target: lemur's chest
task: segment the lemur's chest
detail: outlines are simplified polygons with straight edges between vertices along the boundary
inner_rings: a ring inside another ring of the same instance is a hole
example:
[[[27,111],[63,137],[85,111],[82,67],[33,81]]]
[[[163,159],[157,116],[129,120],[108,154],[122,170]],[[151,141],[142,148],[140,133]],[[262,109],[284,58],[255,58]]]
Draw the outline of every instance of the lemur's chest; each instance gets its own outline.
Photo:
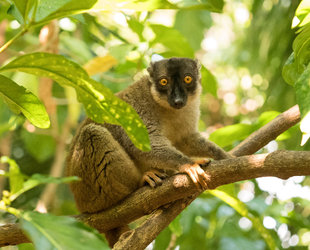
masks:
[[[199,115],[199,107],[184,107],[184,109],[169,112],[165,112],[165,114],[162,114],[161,121],[161,127],[163,135],[168,138],[172,145],[176,144],[176,143],[181,141],[183,138],[188,136],[192,133],[196,132],[197,130]]]

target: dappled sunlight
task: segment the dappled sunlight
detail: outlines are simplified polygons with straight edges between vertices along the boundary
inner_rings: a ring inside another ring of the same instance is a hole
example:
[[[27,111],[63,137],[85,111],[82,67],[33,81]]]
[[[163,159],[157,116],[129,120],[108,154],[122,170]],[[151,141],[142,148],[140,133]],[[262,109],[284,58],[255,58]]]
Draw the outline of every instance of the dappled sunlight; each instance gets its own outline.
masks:
[[[286,201],[296,197],[308,200],[310,201],[310,187],[308,186],[303,186],[300,184],[304,179],[306,177],[300,176],[295,176],[297,177],[292,177],[286,180],[283,180],[279,178],[275,177],[268,177],[256,178],[257,182],[260,189],[267,192],[273,197],[278,199],[282,201]]]

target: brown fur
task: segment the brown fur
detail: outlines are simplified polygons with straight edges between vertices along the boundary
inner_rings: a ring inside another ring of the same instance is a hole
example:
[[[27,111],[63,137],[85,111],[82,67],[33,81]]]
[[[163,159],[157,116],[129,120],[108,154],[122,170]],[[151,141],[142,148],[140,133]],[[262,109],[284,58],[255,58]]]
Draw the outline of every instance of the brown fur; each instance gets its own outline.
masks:
[[[108,124],[98,124],[87,118],[81,125],[72,143],[71,149],[67,159],[67,175],[77,175],[83,180],[70,184],[76,201],[78,209],[82,212],[92,213],[109,208],[137,189],[144,173],[153,169],[176,172],[183,166],[195,164],[191,157],[212,157],[217,159],[230,157],[227,153],[214,144],[206,140],[198,134],[199,103],[201,88],[199,70],[197,65],[190,59],[179,59],[185,61],[182,70],[192,70],[190,72],[196,80],[196,87],[187,94],[186,104],[183,108],[177,109],[170,106],[168,102],[168,97],[159,93],[155,87],[152,69],[149,68],[150,76],[145,76],[116,95],[134,107],[148,129],[152,149],[148,152],[142,152],[134,146],[123,129],[119,126]],[[114,231],[121,232],[113,229],[106,234],[111,246],[117,241],[119,232],[115,237]],[[167,61],[158,64],[161,71],[156,74],[169,74],[164,65]],[[186,69],[186,64],[190,60],[191,68]]]

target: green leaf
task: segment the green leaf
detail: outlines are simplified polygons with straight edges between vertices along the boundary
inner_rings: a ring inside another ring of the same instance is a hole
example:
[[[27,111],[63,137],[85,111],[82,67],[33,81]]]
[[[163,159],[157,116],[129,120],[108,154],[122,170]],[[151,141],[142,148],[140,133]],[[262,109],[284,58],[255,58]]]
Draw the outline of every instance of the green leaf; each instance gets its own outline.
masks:
[[[154,250],[158,250],[167,249],[168,246],[171,240],[172,233],[170,229],[169,228],[165,228],[164,230],[160,232],[160,233],[156,238],[152,249]]]
[[[43,249],[48,250],[52,249],[75,250],[109,249],[102,236],[95,230],[87,226],[73,218],[62,216],[57,216],[49,214],[42,214],[35,212],[28,211],[21,214],[21,226],[22,228],[32,241],[37,249]]]
[[[300,27],[305,25],[310,22],[310,2],[308,0],[304,0],[302,1],[301,1],[297,9],[296,10],[296,15],[300,21],[301,22],[297,25]]]
[[[310,110],[310,63],[309,63],[307,68],[306,69],[301,75],[297,81],[295,85],[296,94],[297,102],[298,103],[301,114],[301,117],[304,117]]]
[[[44,106],[38,98],[29,91],[24,88],[25,87],[20,86],[10,79],[0,74],[0,94],[9,105],[14,108],[14,111],[22,112],[29,121],[34,125],[40,128],[48,128],[50,125],[50,121],[47,113]]]
[[[199,50],[201,47],[201,42],[204,37],[204,30],[209,27],[211,26],[212,21],[211,17],[210,12],[209,12],[205,10],[181,10],[177,12],[175,19],[174,27],[185,37],[195,51]],[[200,32],[193,32],[193,27],[195,27],[195,31],[196,30]]]
[[[44,53],[33,53],[18,57],[0,69],[0,71],[12,70],[16,70],[37,75],[51,78],[60,84],[66,86],[72,86],[76,91],[78,100],[83,103],[87,114],[91,119],[99,123],[103,123],[105,122],[122,126],[136,147],[143,150],[150,150],[150,145],[147,130],[141,119],[132,107],[122,100],[116,97],[111,91],[102,84],[90,78],[82,67],[60,55]]]
[[[24,244],[19,244],[18,246],[18,250],[35,250],[35,249],[32,243],[22,243]]]
[[[180,237],[182,235],[183,231],[183,227],[180,221],[181,217],[181,215],[179,215],[169,224],[169,228],[173,234],[174,233],[177,237]]]
[[[241,124],[236,124],[224,127],[217,130],[210,135],[209,139],[217,144],[222,147],[228,146],[233,144],[236,141],[240,141],[244,139],[249,135],[255,130],[255,126],[248,124],[243,124],[239,123]]]
[[[110,48],[109,53],[120,63],[124,63],[126,61],[126,57],[123,55],[126,55],[135,47],[131,44],[119,44],[121,45],[117,45]]]
[[[255,127],[255,130],[257,130],[271,121],[277,117],[280,113],[281,112],[275,111],[267,111],[265,112],[264,112],[259,116],[258,121],[254,123]],[[281,141],[289,139],[291,136],[290,132],[288,131],[286,131],[284,132],[276,138],[277,141]]]
[[[79,178],[75,176],[65,177],[59,178],[61,177],[55,177],[38,174],[34,174],[24,182],[22,188],[18,190],[19,191],[10,196],[10,201],[12,201],[16,199],[19,196],[29,190],[39,185],[44,184],[53,183],[58,184],[70,182],[79,180]]]
[[[309,63],[307,68],[306,69],[301,75],[297,81],[295,85],[296,95],[297,102],[299,107],[302,119],[300,124],[300,128],[303,135],[301,145],[304,145],[308,140],[310,136],[310,125],[309,127],[310,121],[310,63]]]
[[[7,175],[9,176],[10,188],[11,195],[12,194],[14,194],[21,190],[23,186],[25,177],[20,171],[20,169],[16,162],[8,157],[4,156],[0,158],[0,162],[9,164],[9,171]]]
[[[308,23],[308,24],[301,28],[299,33],[295,39],[293,43],[293,48],[295,56],[295,59],[297,63],[298,71],[299,72],[301,73],[309,63],[310,61],[310,23]]]
[[[167,51],[167,56],[169,55],[184,57],[194,57],[194,52],[190,45],[184,36],[177,30],[173,28],[162,25],[156,24],[155,24],[150,25],[150,26],[156,35],[155,39],[151,42],[150,47],[151,47],[158,43],[163,45],[166,47]]]
[[[157,0],[147,0],[142,1],[130,0],[127,1],[121,0],[108,1],[104,0],[99,0],[92,10],[111,11],[122,11],[130,9],[130,10],[141,11],[150,11],[158,9],[163,9],[173,7],[175,7],[167,1]]]
[[[259,116],[257,124],[258,128],[259,128],[265,125],[277,117],[280,113],[281,112],[273,111],[267,111],[265,112],[264,112]]]
[[[57,0],[53,1],[47,0],[42,0],[40,1],[44,3],[38,6],[38,11],[36,17],[36,21],[35,25],[40,25],[48,22],[54,19],[57,19],[69,16],[87,12],[88,11],[92,8],[97,1],[98,0],[85,0],[81,1],[71,0],[72,1],[64,0]],[[54,4],[55,1],[55,6]]]
[[[173,4],[179,8],[186,9],[204,9],[208,10],[212,12],[222,12],[222,11],[224,4],[223,0],[181,0],[176,0],[178,1],[173,1]]]
[[[66,4],[70,2],[72,2],[72,0],[52,0],[54,1],[46,0],[40,0],[39,4],[37,8],[35,19],[35,21],[39,21],[43,19],[54,12],[55,12],[60,8]]]
[[[251,124],[245,124],[241,123],[227,126],[219,129],[215,131],[211,134],[209,139],[217,144],[222,147],[227,147],[225,146],[233,145],[234,142],[243,140],[247,137],[252,133],[268,123],[279,115],[280,113],[276,111],[268,111],[263,113],[262,113],[258,119],[258,120]],[[286,131],[280,135],[277,139],[278,140],[284,140],[290,138],[290,135],[288,131]]]
[[[301,121],[300,125],[300,129],[302,133],[302,137],[301,146],[302,146],[307,142],[310,137],[310,112],[308,112]]]
[[[214,75],[207,69],[203,66],[201,68],[201,81],[203,89],[203,91],[205,91],[211,94],[216,97],[217,95],[217,88],[218,84],[216,79]]]
[[[43,162],[47,160],[53,156],[55,151],[56,145],[56,143],[53,137],[48,135],[40,134],[30,133],[25,130],[24,129],[21,133],[21,139],[23,140],[26,149],[30,154],[33,157],[39,162]],[[40,145],[39,147],[37,146]]]
[[[128,25],[132,31],[136,33],[139,37],[140,41],[144,41],[145,40],[142,34],[144,29],[144,25],[135,18],[133,17],[129,17],[131,18],[127,20]]]
[[[217,12],[221,12],[223,7],[223,0],[179,0],[175,1],[163,0],[151,0],[145,1],[147,0],[141,1],[131,0],[127,1],[121,0],[108,1],[104,0],[98,0],[97,4],[91,10],[102,11],[123,11],[128,9],[138,11],[151,11],[159,9],[205,9],[211,11]]]
[[[282,70],[282,75],[285,81],[289,84],[293,86],[299,77],[301,72],[298,71],[298,66],[295,60],[294,55],[294,51],[289,57],[286,62]]]
[[[262,222],[260,218],[252,214],[248,209],[246,205],[234,197],[222,191],[218,190],[208,190],[207,192],[217,197],[226,203],[230,206],[242,216],[247,218],[253,223],[253,227],[258,231],[265,241],[271,250],[272,249],[276,249],[276,244],[273,238],[268,230],[264,227]]]
[[[25,22],[26,24],[28,20],[29,22],[29,15],[35,4],[36,4],[37,0],[12,0],[15,5],[21,16]]]
[[[24,20],[22,15],[16,6],[17,5],[12,4],[7,11],[8,14],[13,16],[20,24],[24,24]]]

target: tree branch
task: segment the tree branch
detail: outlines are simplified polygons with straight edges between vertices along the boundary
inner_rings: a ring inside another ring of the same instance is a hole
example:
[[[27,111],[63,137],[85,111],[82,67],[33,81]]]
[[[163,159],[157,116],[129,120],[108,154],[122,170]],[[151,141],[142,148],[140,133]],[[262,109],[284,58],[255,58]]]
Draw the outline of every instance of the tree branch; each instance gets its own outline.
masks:
[[[310,151],[278,151],[268,154],[253,155],[211,162],[207,168],[207,173],[210,179],[208,186],[213,189],[219,186],[244,180],[267,176],[274,176],[285,179],[298,175],[310,175]],[[192,195],[197,195],[197,188],[186,174],[178,174],[167,179],[160,187],[153,189],[149,187],[145,187],[138,190],[113,208],[96,214],[82,214],[77,216],[78,219],[97,229],[101,232],[123,225],[143,216],[164,205],[181,199],[185,199]],[[180,210],[173,211],[177,205],[172,205],[171,209],[165,212],[159,217],[155,216],[158,221],[170,221],[161,217],[167,214],[171,217],[176,216]],[[7,244],[8,232],[1,227],[0,230],[0,246]],[[132,233],[133,235],[140,234],[140,229]],[[183,204],[182,200],[174,204]],[[164,226],[159,224],[160,228]]]
[[[246,139],[233,149],[229,152],[235,156],[240,156],[253,154],[266,145],[271,141],[277,138],[281,134],[296,124],[300,121],[300,113],[298,105],[296,105],[279,115],[273,120],[252,134]]]
[[[75,216],[80,220],[95,228],[101,232],[123,225],[150,213],[156,209],[161,208],[156,211],[138,228],[122,235],[120,241],[115,245],[115,249],[123,249],[124,246],[129,245],[134,241],[135,249],[142,249],[146,246],[191,202],[199,195],[195,185],[193,184],[188,176],[183,174],[179,174],[166,179],[162,186],[152,189],[149,187],[143,187],[135,192],[116,206],[104,211],[94,214],[83,214]],[[285,179],[291,176],[302,175],[310,175],[310,152],[296,151],[279,151],[268,154],[252,155],[212,162],[207,167],[207,173],[210,179],[208,186],[213,189],[219,186],[243,180],[266,176],[274,176]],[[280,115],[272,121],[257,131],[232,151],[235,156],[250,154],[258,150],[262,145],[266,145],[269,141],[274,139],[286,129],[296,124],[299,120],[299,110],[296,106]],[[16,224],[10,224],[11,231],[0,226],[0,246],[17,244],[29,241]],[[161,207],[169,203],[173,203],[166,209]],[[261,146],[255,146],[256,143]],[[142,232],[148,232],[147,235]],[[10,236],[14,233],[14,237]]]
[[[18,223],[9,223],[0,227],[0,247],[2,247],[10,245],[17,245],[19,244],[31,242],[23,232]]]

